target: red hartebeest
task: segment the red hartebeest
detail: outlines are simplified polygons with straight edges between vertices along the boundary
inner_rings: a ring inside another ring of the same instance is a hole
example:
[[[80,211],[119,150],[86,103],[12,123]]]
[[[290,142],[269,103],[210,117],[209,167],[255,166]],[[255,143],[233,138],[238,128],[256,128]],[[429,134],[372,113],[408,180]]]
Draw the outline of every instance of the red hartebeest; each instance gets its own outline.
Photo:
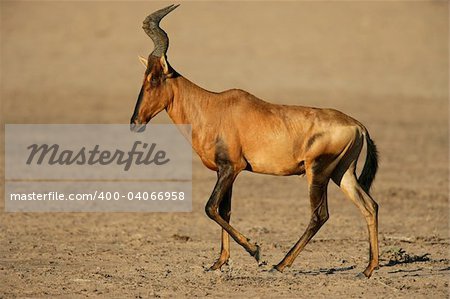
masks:
[[[217,172],[217,182],[205,208],[207,215],[222,227],[222,244],[220,256],[210,269],[220,269],[230,257],[229,235],[259,262],[260,256],[260,247],[253,243],[230,224],[231,199],[233,182],[241,171],[246,170],[251,172],[284,176],[306,174],[308,182],[311,208],[311,219],[306,231],[283,259],[274,268],[280,272],[292,265],[294,260],[329,217],[327,205],[327,186],[330,179],[338,185],[349,199],[355,203],[364,216],[368,226],[370,249],[370,261],[364,273],[369,278],[378,264],[379,256],[377,218],[378,205],[370,195],[369,191],[377,170],[377,150],[366,128],[358,121],[336,110],[294,106],[276,105],[261,100],[247,92],[235,89],[219,93],[210,92],[199,87],[175,71],[166,60],[168,45],[168,36],[159,26],[160,20],[177,7],[172,5],[153,13],[144,20],[143,28],[155,44],[154,50],[145,61],[146,69],[142,86],[131,121],[131,130],[139,132],[144,130],[147,123],[162,110],[166,111],[175,124],[192,124],[192,146],[206,167]],[[356,164],[365,141],[367,146],[367,155],[361,175],[357,178],[355,172]]]

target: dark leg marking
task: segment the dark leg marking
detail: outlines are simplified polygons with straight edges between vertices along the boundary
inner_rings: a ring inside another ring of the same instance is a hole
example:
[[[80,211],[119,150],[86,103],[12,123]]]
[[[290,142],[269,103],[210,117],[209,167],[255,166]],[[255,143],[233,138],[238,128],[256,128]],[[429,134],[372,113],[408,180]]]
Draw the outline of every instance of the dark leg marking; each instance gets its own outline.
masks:
[[[322,173],[337,157],[337,155],[333,154],[325,154],[318,156],[315,160],[312,166],[312,169],[314,176],[318,176],[322,174]]]
[[[362,140],[364,139],[360,138],[355,140],[355,141],[348,149],[338,163],[333,171],[331,177],[333,181],[336,185],[340,186],[341,182],[343,176],[349,168],[352,163],[354,163],[354,169],[356,169],[356,166],[359,155],[360,155],[363,144]]]
[[[232,185],[237,174],[230,159],[226,145],[221,139],[218,139],[216,145],[216,164],[218,167],[218,177],[217,182],[204,210],[208,216],[217,223],[239,244],[245,248],[247,252],[248,252],[259,261],[260,253],[260,247],[255,244],[251,244],[247,238],[229,224],[227,220],[223,216],[219,214],[218,209],[226,195],[227,192],[230,192]]]
[[[220,256],[216,261],[211,267],[210,270],[215,270],[219,269],[226,263],[227,263],[230,256],[230,249],[229,236],[228,232],[224,229],[222,229],[221,248]],[[226,222],[230,223],[231,211],[231,205],[232,189],[231,187],[226,193],[223,199],[219,205],[219,214]]]

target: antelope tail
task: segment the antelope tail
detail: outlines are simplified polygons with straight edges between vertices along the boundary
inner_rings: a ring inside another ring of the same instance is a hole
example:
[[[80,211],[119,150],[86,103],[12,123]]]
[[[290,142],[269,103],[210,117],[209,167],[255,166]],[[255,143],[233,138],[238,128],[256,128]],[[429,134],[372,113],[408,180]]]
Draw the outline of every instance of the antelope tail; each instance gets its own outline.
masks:
[[[378,152],[375,144],[370,137],[368,132],[366,130],[365,134],[365,138],[367,145],[367,153],[365,163],[362,171],[360,177],[359,175],[358,181],[361,186],[366,193],[369,194],[370,189],[375,177],[378,167]]]

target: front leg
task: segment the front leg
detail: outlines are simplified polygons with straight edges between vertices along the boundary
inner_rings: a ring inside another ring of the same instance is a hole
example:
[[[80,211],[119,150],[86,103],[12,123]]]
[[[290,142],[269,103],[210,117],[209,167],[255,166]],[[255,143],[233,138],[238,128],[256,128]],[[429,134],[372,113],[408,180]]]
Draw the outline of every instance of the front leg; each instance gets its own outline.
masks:
[[[227,263],[230,256],[230,249],[229,236],[228,232],[224,229],[222,229],[221,248],[221,252],[219,257],[213,265],[211,266],[210,270],[215,270],[219,269],[226,263]],[[220,202],[219,207],[219,214],[225,221],[230,222],[231,210],[231,206],[232,188],[231,186],[227,192],[226,192],[224,197],[222,201]]]
[[[231,163],[224,162],[219,166],[218,175],[218,180],[210,197],[205,208],[206,214],[223,228],[236,242],[242,246],[259,262],[260,254],[260,249],[258,245],[250,243],[248,238],[247,238],[234,228],[225,220],[223,216],[219,214],[218,209],[221,203],[224,199],[227,192],[231,192],[232,185],[237,174],[233,169]]]

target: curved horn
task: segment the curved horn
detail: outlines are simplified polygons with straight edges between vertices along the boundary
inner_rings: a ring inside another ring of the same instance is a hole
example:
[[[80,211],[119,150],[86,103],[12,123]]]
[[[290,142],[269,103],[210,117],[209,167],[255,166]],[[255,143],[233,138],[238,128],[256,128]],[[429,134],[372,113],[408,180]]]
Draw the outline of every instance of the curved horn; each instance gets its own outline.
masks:
[[[154,49],[152,53],[153,56],[160,57],[166,54],[169,45],[169,41],[166,32],[159,27],[159,24],[162,18],[180,5],[171,5],[169,6],[154,12],[145,18],[144,22],[142,27],[149,37],[153,40],[154,44]]]

